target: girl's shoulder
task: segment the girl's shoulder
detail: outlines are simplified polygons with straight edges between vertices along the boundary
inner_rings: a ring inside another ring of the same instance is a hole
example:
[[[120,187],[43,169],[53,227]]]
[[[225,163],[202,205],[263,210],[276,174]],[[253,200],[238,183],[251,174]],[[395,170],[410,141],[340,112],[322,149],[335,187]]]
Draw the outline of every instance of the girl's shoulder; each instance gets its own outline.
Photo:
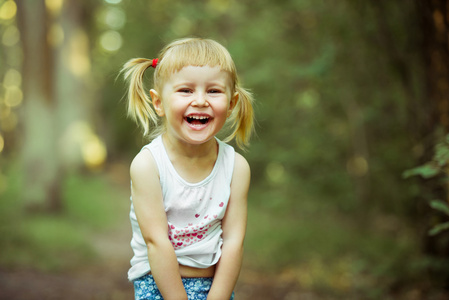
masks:
[[[156,161],[157,158],[154,157],[154,149],[160,147],[161,143],[161,138],[158,136],[148,144],[144,146],[137,154],[134,158],[131,164],[130,168],[131,174],[136,173],[154,172],[154,171],[158,172],[158,169]]]
[[[144,148],[134,158],[130,166],[130,171],[131,179],[139,177],[145,177],[156,172],[158,175],[158,170],[156,162],[152,154],[148,149]]]
[[[242,178],[240,179],[245,179],[250,177],[250,168],[249,164],[245,158],[240,154],[237,152],[235,152],[234,172],[233,175],[234,178],[238,177],[237,179]]]

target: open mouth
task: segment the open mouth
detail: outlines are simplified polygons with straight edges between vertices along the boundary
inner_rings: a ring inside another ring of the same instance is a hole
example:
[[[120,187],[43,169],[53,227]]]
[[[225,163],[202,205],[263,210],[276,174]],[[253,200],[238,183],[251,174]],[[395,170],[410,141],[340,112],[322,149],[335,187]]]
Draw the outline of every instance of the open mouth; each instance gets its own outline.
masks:
[[[197,126],[205,125],[210,121],[210,117],[205,115],[189,115],[191,116],[187,116],[185,119],[190,125]]]

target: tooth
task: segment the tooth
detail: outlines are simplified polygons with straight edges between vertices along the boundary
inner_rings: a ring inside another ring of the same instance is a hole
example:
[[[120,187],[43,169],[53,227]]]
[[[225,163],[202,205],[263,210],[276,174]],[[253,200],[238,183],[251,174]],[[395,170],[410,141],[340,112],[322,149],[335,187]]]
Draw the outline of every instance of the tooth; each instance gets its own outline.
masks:
[[[188,116],[188,118],[198,120],[210,119],[209,118],[208,116],[198,116],[194,115],[192,116]]]

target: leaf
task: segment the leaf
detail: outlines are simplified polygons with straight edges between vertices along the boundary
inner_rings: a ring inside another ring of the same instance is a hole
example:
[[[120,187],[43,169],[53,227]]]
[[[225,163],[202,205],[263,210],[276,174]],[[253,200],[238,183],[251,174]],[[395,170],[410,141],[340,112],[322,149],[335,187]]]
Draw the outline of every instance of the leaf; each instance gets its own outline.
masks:
[[[419,175],[426,179],[433,177],[439,174],[440,172],[440,168],[432,162],[430,162],[423,165],[404,171],[402,175],[404,179],[405,178],[408,178],[412,176]]]
[[[445,144],[441,143],[436,146],[435,152],[434,159],[440,167],[446,165],[449,160],[449,147]]]
[[[440,200],[433,200],[432,202],[431,200],[430,206],[434,209],[438,210],[444,213],[449,216],[449,204]]]
[[[444,222],[446,223],[442,223],[435,226],[431,229],[429,230],[428,234],[431,235],[435,235],[441,232],[442,231],[449,229],[449,222]]]

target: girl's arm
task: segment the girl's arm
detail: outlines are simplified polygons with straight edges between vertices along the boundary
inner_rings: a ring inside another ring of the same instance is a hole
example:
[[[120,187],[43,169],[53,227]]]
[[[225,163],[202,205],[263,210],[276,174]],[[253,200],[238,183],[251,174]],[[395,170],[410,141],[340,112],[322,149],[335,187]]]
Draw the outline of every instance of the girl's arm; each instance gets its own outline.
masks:
[[[173,300],[187,299],[187,295],[183,286],[180,275],[178,262],[172,245],[168,238],[168,224],[163,202],[162,192],[157,167],[152,155],[148,150],[143,150],[136,156],[131,165],[130,171],[132,182],[132,198],[135,211],[142,235],[147,245],[148,251],[148,258],[150,263],[152,275],[164,299]]]
[[[231,193],[226,214],[222,221],[223,237],[222,255],[217,265],[213,283],[207,299],[209,300],[218,299],[230,299],[234,288],[238,278],[242,262],[243,254],[243,244],[246,230],[247,216],[247,197],[250,181],[250,169],[248,163],[241,155],[236,153],[234,171],[231,186]]]

